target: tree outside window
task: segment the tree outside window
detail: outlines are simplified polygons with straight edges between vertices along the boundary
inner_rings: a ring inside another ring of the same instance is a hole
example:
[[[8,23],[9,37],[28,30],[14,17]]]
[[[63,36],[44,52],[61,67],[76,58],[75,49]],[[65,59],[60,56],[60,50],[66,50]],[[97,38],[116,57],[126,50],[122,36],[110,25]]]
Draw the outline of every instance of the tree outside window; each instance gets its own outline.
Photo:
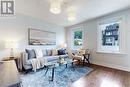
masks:
[[[73,41],[75,47],[76,46],[82,46],[83,41],[82,43],[83,35],[83,34],[82,30],[76,30],[78,31],[74,31],[74,43]]]

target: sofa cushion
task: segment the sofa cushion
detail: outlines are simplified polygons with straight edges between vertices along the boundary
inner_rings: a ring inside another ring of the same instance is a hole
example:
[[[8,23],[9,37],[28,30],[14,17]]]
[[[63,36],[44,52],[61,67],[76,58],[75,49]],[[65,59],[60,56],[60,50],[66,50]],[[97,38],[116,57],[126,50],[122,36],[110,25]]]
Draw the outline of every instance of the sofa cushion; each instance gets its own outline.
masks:
[[[52,56],[54,56],[58,55],[58,51],[54,49],[53,51],[52,49]]]
[[[65,55],[67,53],[66,50],[67,49],[59,49],[58,51],[58,55]]]
[[[42,50],[43,54],[43,56],[44,56],[48,55],[46,54],[46,50]]]
[[[46,50],[46,56],[51,56],[52,54],[52,50]]]
[[[26,53],[28,53],[28,59],[31,59],[36,58],[36,54],[34,50],[32,49],[33,50],[25,49]]]
[[[54,61],[54,60],[58,60],[59,58],[59,56],[46,56],[43,58],[47,59],[47,62]]]
[[[43,51],[40,49],[35,49],[36,57],[36,58],[40,58],[43,57]]]

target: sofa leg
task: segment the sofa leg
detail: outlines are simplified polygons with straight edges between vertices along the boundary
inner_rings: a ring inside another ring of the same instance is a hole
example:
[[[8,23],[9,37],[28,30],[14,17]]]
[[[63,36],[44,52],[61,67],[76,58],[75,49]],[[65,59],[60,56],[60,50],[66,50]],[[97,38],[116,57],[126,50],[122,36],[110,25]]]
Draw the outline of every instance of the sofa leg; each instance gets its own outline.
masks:
[[[32,69],[28,69],[23,71],[24,73],[25,74],[26,74],[32,71]]]

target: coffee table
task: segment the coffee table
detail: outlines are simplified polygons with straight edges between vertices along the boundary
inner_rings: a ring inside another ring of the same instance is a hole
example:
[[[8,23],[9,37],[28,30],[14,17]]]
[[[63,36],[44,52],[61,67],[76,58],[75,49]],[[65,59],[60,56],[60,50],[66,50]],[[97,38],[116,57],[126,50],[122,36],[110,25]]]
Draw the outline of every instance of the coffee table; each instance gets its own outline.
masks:
[[[62,65],[66,65],[65,70],[67,67],[67,65],[71,63],[73,68],[74,66],[73,65],[74,61],[73,60],[69,58],[65,58],[65,61],[63,62],[58,62],[58,60],[53,61],[49,62],[46,64],[45,65],[45,66],[47,69],[45,73],[45,76],[50,68],[51,70],[52,68],[52,72],[51,81],[55,80],[54,79],[55,68],[58,67],[60,67]]]

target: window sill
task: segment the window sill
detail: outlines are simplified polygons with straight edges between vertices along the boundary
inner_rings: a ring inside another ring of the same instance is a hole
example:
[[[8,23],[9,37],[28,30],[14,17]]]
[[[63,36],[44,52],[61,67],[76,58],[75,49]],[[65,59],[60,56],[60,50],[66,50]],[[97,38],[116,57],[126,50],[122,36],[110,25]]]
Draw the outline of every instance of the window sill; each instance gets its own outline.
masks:
[[[116,54],[127,55],[127,53],[125,52],[118,52],[106,51],[97,51],[97,53],[110,54]]]

